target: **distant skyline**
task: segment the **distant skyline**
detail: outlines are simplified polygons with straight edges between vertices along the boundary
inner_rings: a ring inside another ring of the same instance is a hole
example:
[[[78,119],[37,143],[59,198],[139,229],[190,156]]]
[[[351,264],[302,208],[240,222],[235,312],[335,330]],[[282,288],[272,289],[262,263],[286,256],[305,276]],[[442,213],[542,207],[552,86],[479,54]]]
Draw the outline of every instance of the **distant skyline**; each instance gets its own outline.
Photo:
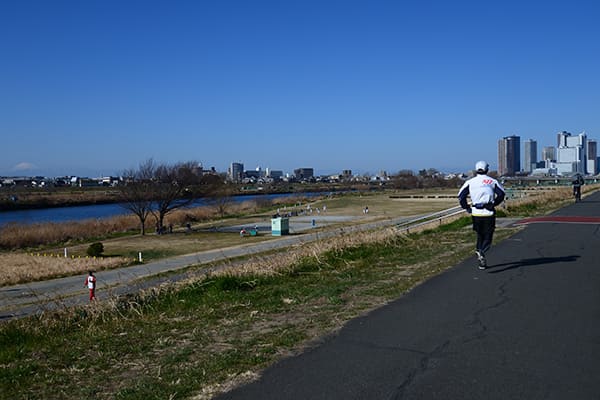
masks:
[[[557,131],[599,137],[600,72],[600,5],[591,1],[415,2],[393,1],[200,1],[30,0],[18,2],[0,1],[0,131],[2,150],[0,175],[115,175],[150,158],[165,163],[194,160],[225,173],[231,162],[242,162],[248,170],[259,166],[291,173],[295,168],[312,167],[319,176],[349,169],[358,174],[434,168],[448,173],[470,170],[478,159],[484,159],[496,170],[498,139],[512,135],[537,140],[539,149],[555,145]]]

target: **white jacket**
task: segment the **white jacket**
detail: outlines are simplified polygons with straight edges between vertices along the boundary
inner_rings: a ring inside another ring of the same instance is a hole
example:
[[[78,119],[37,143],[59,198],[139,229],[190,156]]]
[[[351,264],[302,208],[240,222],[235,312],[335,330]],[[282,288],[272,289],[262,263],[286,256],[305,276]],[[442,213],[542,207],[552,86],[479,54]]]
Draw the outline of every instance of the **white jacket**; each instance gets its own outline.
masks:
[[[464,183],[460,189],[458,195],[460,205],[474,216],[493,216],[495,212],[494,208],[504,200],[505,194],[504,189],[497,180],[484,174],[479,174]],[[470,195],[471,201],[471,206],[467,202],[467,196]]]

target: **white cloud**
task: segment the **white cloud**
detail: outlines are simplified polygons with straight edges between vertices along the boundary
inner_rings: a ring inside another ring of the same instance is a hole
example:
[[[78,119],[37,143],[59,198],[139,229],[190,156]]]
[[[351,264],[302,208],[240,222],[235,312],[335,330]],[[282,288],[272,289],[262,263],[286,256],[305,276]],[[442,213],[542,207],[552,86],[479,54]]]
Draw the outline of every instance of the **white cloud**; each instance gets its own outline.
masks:
[[[27,171],[36,169],[37,167],[35,164],[27,162],[21,162],[13,167],[13,170],[16,171]]]

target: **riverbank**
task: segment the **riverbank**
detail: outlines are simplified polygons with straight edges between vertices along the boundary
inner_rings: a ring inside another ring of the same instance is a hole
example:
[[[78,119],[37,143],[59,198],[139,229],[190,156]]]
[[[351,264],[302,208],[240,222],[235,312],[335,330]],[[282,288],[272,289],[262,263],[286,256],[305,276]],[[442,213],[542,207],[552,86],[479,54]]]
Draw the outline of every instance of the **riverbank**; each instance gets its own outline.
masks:
[[[31,206],[24,203],[16,209],[0,211],[0,228],[5,225],[13,224],[59,223],[92,219],[103,219],[115,216],[131,214],[131,211],[120,202],[97,199],[93,201],[68,200],[63,204],[55,204],[50,207],[44,207],[47,203],[43,201]],[[285,198],[301,200],[323,196],[329,196],[347,193],[363,193],[358,191],[321,191],[303,192],[289,192],[257,193],[253,192],[231,195],[222,198],[210,197],[199,198],[186,207],[187,210],[199,207],[212,206],[227,207],[231,204],[236,204],[253,201],[257,203],[270,204],[277,199]]]
[[[69,187],[30,188],[24,187],[0,187],[0,212],[11,211],[32,210],[52,208],[112,204],[116,204],[122,201],[119,190],[113,187],[87,187],[81,188]],[[306,195],[306,193],[328,193],[381,190],[381,188],[368,185],[324,184],[291,184],[287,184],[255,187],[241,186],[233,186],[230,196],[239,197],[265,196],[272,195]],[[213,198],[209,192],[198,198],[199,200]]]
[[[93,240],[104,240],[116,237],[133,236],[140,234],[140,225],[139,218],[116,206],[122,214],[100,218],[80,207],[68,209],[69,212],[77,212],[78,219],[69,219],[69,216],[60,216],[61,220],[57,222],[35,222],[24,224],[10,223],[0,226],[0,249],[7,250],[30,249],[45,249],[55,246],[71,246]],[[262,201],[258,203],[250,201],[222,205],[223,210],[217,210],[212,206],[203,206],[176,210],[169,214],[165,220],[165,226],[172,226],[176,231],[187,230],[187,225],[197,227],[212,221],[234,218],[241,215],[266,211],[279,201]],[[153,232],[154,221],[152,216],[148,218],[149,235]],[[30,214],[36,211],[29,211],[26,216],[30,218],[35,218]],[[43,221],[44,217],[38,217],[38,221]],[[52,212],[58,211],[52,208]],[[280,203],[285,204],[283,199]]]
[[[4,187],[0,189],[0,212],[24,210],[31,210],[49,208],[104,204],[113,204],[119,201],[119,193],[113,189],[99,188],[51,188],[45,189],[23,188],[8,188]]]

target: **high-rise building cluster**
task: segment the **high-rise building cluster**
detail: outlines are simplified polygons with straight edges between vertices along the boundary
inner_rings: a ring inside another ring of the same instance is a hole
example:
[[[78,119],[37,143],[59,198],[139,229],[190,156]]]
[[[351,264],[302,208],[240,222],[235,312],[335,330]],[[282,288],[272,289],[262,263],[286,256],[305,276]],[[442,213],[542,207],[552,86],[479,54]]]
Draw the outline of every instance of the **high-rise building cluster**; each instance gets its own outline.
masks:
[[[283,171],[279,170],[273,170],[268,168],[264,170],[260,167],[258,167],[254,170],[244,170],[244,163],[232,162],[228,170],[228,178],[233,182],[241,183],[245,182],[268,181],[279,181],[284,179],[291,180],[310,180],[314,178],[314,168],[299,168],[294,170],[294,174],[291,176],[284,176]],[[351,170],[347,172],[351,174]]]
[[[516,135],[506,136],[498,141],[498,172],[500,176],[533,175],[567,176],[576,174],[595,175],[599,172],[598,165],[597,142],[592,139],[588,139],[585,133],[574,135],[566,131],[557,132],[556,146],[548,146],[543,148],[541,152],[541,159],[538,160],[538,152],[537,141],[532,139],[526,140],[523,144],[523,161],[521,165],[521,150],[520,137]]]

